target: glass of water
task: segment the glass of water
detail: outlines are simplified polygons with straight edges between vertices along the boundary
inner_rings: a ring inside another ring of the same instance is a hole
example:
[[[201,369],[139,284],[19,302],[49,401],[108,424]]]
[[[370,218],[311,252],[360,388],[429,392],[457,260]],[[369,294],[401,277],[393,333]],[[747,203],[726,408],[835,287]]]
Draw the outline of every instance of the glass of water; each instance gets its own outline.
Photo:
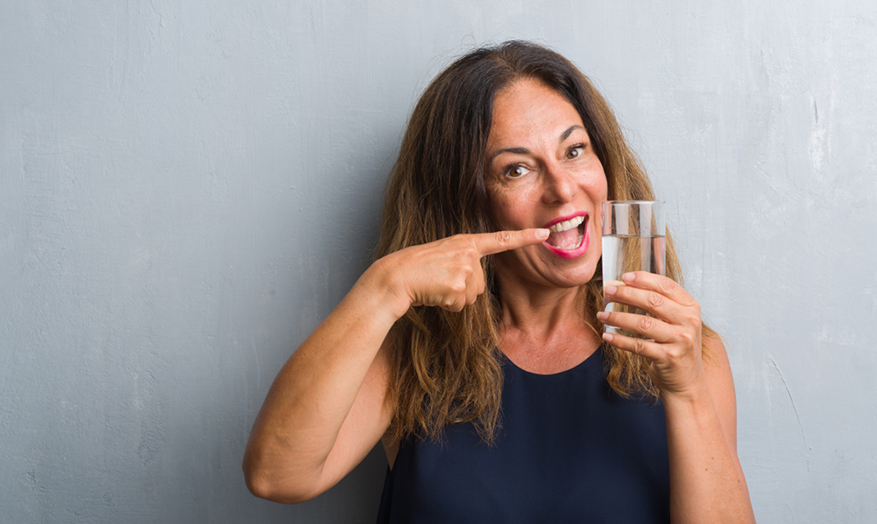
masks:
[[[646,271],[664,276],[666,271],[665,260],[665,243],[666,229],[662,203],[657,201],[603,201],[602,206],[602,265],[604,286],[624,286],[621,276],[626,272],[637,271]],[[627,312],[639,314],[647,314],[643,310],[621,304],[605,303],[604,312]],[[640,335],[606,325],[606,332],[642,338]]]

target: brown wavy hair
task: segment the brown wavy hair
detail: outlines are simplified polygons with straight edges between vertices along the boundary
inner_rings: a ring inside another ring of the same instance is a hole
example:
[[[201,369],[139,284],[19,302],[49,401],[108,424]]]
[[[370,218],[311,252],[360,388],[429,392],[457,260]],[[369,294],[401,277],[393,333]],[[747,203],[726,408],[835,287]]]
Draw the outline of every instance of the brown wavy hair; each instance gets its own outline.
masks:
[[[590,81],[571,62],[550,49],[529,42],[511,41],[500,45],[475,49],[455,61],[429,84],[413,111],[387,184],[380,239],[376,252],[378,258],[409,246],[431,242],[456,234],[494,231],[485,185],[486,147],[492,124],[493,101],[498,92],[521,78],[540,80],[566,98],[578,110],[607,178],[609,200],[654,200],[654,192],[643,168],[627,145],[612,110]],[[434,307],[412,307],[391,331],[392,365],[388,398],[396,407],[390,430],[391,438],[400,439],[412,436],[437,438],[446,426],[471,420],[484,441],[491,442],[498,427],[503,376],[498,345],[499,300],[491,257],[482,260],[488,290],[458,314]],[[623,396],[640,394],[658,399],[658,391],[648,376],[649,360],[603,344],[609,386]],[[594,316],[603,307],[601,266],[597,267],[593,280],[583,286],[586,322],[599,332],[604,328]],[[680,283],[682,272],[668,231],[666,248],[667,276]]]

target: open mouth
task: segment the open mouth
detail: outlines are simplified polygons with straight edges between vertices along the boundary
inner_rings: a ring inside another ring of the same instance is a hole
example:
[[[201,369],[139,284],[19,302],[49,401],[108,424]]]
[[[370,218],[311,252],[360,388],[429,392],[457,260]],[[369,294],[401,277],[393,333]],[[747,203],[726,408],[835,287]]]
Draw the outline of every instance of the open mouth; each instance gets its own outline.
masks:
[[[582,244],[587,223],[587,215],[573,217],[567,220],[556,223],[552,225],[548,228],[551,232],[545,243],[556,249],[565,250],[573,250],[579,248]]]

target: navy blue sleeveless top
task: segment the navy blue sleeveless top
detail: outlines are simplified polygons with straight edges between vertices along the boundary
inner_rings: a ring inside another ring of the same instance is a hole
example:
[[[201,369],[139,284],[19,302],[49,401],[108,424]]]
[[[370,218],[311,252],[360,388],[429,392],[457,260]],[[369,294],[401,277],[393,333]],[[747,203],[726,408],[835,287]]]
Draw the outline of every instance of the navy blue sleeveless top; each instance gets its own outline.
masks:
[[[554,375],[538,375],[524,371],[505,358],[502,400],[502,426],[492,447],[482,443],[471,423],[447,427],[440,442],[415,438],[402,443],[392,469],[387,471],[377,524],[428,523],[561,523],[574,522],[628,524],[669,523],[669,471],[664,406],[651,400],[623,399],[606,384],[602,351],[598,350],[578,366]]]

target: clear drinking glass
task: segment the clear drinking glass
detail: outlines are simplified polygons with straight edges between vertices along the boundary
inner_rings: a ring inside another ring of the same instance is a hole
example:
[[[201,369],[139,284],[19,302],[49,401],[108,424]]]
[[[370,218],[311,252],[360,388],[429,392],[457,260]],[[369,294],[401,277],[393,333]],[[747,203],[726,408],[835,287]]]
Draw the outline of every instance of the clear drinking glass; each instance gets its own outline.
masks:
[[[602,206],[602,264],[604,289],[608,285],[621,286],[625,285],[621,278],[624,273],[634,271],[646,271],[664,276],[666,271],[665,262],[665,243],[666,229],[662,203],[657,201],[603,201]],[[647,314],[643,310],[620,304],[606,303],[603,311],[612,312],[627,312],[639,314]],[[606,332],[642,338],[640,335],[606,325]]]

